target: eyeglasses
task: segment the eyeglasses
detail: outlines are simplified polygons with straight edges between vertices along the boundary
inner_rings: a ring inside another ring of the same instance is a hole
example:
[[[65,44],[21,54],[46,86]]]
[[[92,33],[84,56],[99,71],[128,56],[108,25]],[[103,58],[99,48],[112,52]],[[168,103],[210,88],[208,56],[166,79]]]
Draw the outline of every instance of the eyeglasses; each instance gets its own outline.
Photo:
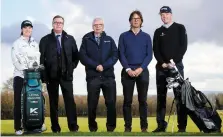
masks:
[[[95,24],[92,26],[97,27],[98,26],[99,27],[103,26],[103,24]]]
[[[61,22],[53,22],[53,24],[59,25],[63,25],[65,23]]]
[[[136,21],[137,20],[141,20],[141,18],[133,18],[131,19]]]

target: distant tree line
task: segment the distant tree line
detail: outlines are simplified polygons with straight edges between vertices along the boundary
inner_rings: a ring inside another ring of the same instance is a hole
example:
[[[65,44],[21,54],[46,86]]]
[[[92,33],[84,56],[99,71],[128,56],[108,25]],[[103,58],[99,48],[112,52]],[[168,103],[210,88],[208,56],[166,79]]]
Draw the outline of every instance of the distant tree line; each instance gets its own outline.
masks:
[[[12,79],[10,79],[4,83],[4,86],[1,93],[1,119],[13,119],[13,111],[14,97],[14,93],[12,89]],[[88,112],[87,109],[88,109],[87,102],[87,96],[81,95],[76,95],[74,96],[77,109],[77,113],[79,117],[86,117]],[[223,93],[216,94],[218,95],[212,94],[208,95],[208,98],[212,98],[210,100],[213,105],[216,109],[223,109]],[[156,95],[151,95],[153,96],[148,96],[147,102],[148,104],[148,116],[156,116]],[[106,115],[106,108],[103,96],[100,96],[97,109],[97,116],[100,117],[105,117]],[[122,118],[123,114],[123,96],[117,96],[116,104],[117,116]],[[134,95],[132,105],[132,113],[133,117],[138,117],[139,115],[139,108],[138,99],[137,95]],[[46,101],[45,106],[46,111],[45,112],[45,116],[48,117],[50,116],[49,101],[48,94],[47,94],[45,85],[43,85],[43,94],[45,98]],[[59,109],[58,107],[60,117],[66,116],[65,108],[64,107],[64,103],[62,95],[60,95],[59,98]],[[166,105],[167,109],[166,110],[168,116],[170,111],[170,110],[173,99],[173,97],[168,95]],[[173,114],[175,110],[174,106],[172,113]]]

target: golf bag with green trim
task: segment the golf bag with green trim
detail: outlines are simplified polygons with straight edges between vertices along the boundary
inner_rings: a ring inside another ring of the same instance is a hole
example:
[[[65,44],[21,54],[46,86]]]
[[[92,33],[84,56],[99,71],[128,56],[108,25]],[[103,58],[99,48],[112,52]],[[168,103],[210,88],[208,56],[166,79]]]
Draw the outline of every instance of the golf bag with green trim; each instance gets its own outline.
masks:
[[[21,107],[22,121],[23,127],[25,131],[32,131],[37,129],[41,129],[42,126],[44,122],[44,107],[45,101],[44,97],[42,93],[42,84],[40,78],[40,69],[28,69],[24,71],[24,84],[21,96]]]

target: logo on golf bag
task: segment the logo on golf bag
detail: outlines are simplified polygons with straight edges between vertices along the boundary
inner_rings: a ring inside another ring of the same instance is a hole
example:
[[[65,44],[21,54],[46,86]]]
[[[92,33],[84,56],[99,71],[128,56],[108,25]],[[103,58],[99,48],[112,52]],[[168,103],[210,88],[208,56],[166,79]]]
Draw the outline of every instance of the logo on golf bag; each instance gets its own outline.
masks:
[[[29,101],[32,103],[38,103],[38,101]]]
[[[38,114],[37,109],[39,108],[30,108],[30,114]]]

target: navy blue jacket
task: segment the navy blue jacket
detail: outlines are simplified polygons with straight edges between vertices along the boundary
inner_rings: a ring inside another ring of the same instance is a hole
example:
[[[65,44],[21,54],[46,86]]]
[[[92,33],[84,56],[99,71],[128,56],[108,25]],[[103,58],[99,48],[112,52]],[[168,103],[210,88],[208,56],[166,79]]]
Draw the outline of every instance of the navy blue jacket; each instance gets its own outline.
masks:
[[[120,35],[119,42],[119,59],[123,67],[123,68],[127,69],[128,68],[135,69],[140,67],[143,69],[147,69],[147,67],[149,64],[151,62],[153,53],[152,52],[152,46],[151,39],[150,35],[140,30],[140,32],[136,35],[130,30],[126,32],[125,32]]]
[[[108,37],[104,31],[101,35],[100,42],[100,44],[98,45],[95,39],[94,33],[93,31],[88,33],[82,38],[82,43],[80,49],[80,62],[85,66],[86,74],[86,80],[87,80],[94,77],[102,76],[107,77],[111,77],[115,78],[114,71],[114,66],[118,59],[118,50],[116,45],[113,39],[109,36]],[[104,72],[99,72],[95,69],[98,65],[102,65],[104,70],[102,71]]]

